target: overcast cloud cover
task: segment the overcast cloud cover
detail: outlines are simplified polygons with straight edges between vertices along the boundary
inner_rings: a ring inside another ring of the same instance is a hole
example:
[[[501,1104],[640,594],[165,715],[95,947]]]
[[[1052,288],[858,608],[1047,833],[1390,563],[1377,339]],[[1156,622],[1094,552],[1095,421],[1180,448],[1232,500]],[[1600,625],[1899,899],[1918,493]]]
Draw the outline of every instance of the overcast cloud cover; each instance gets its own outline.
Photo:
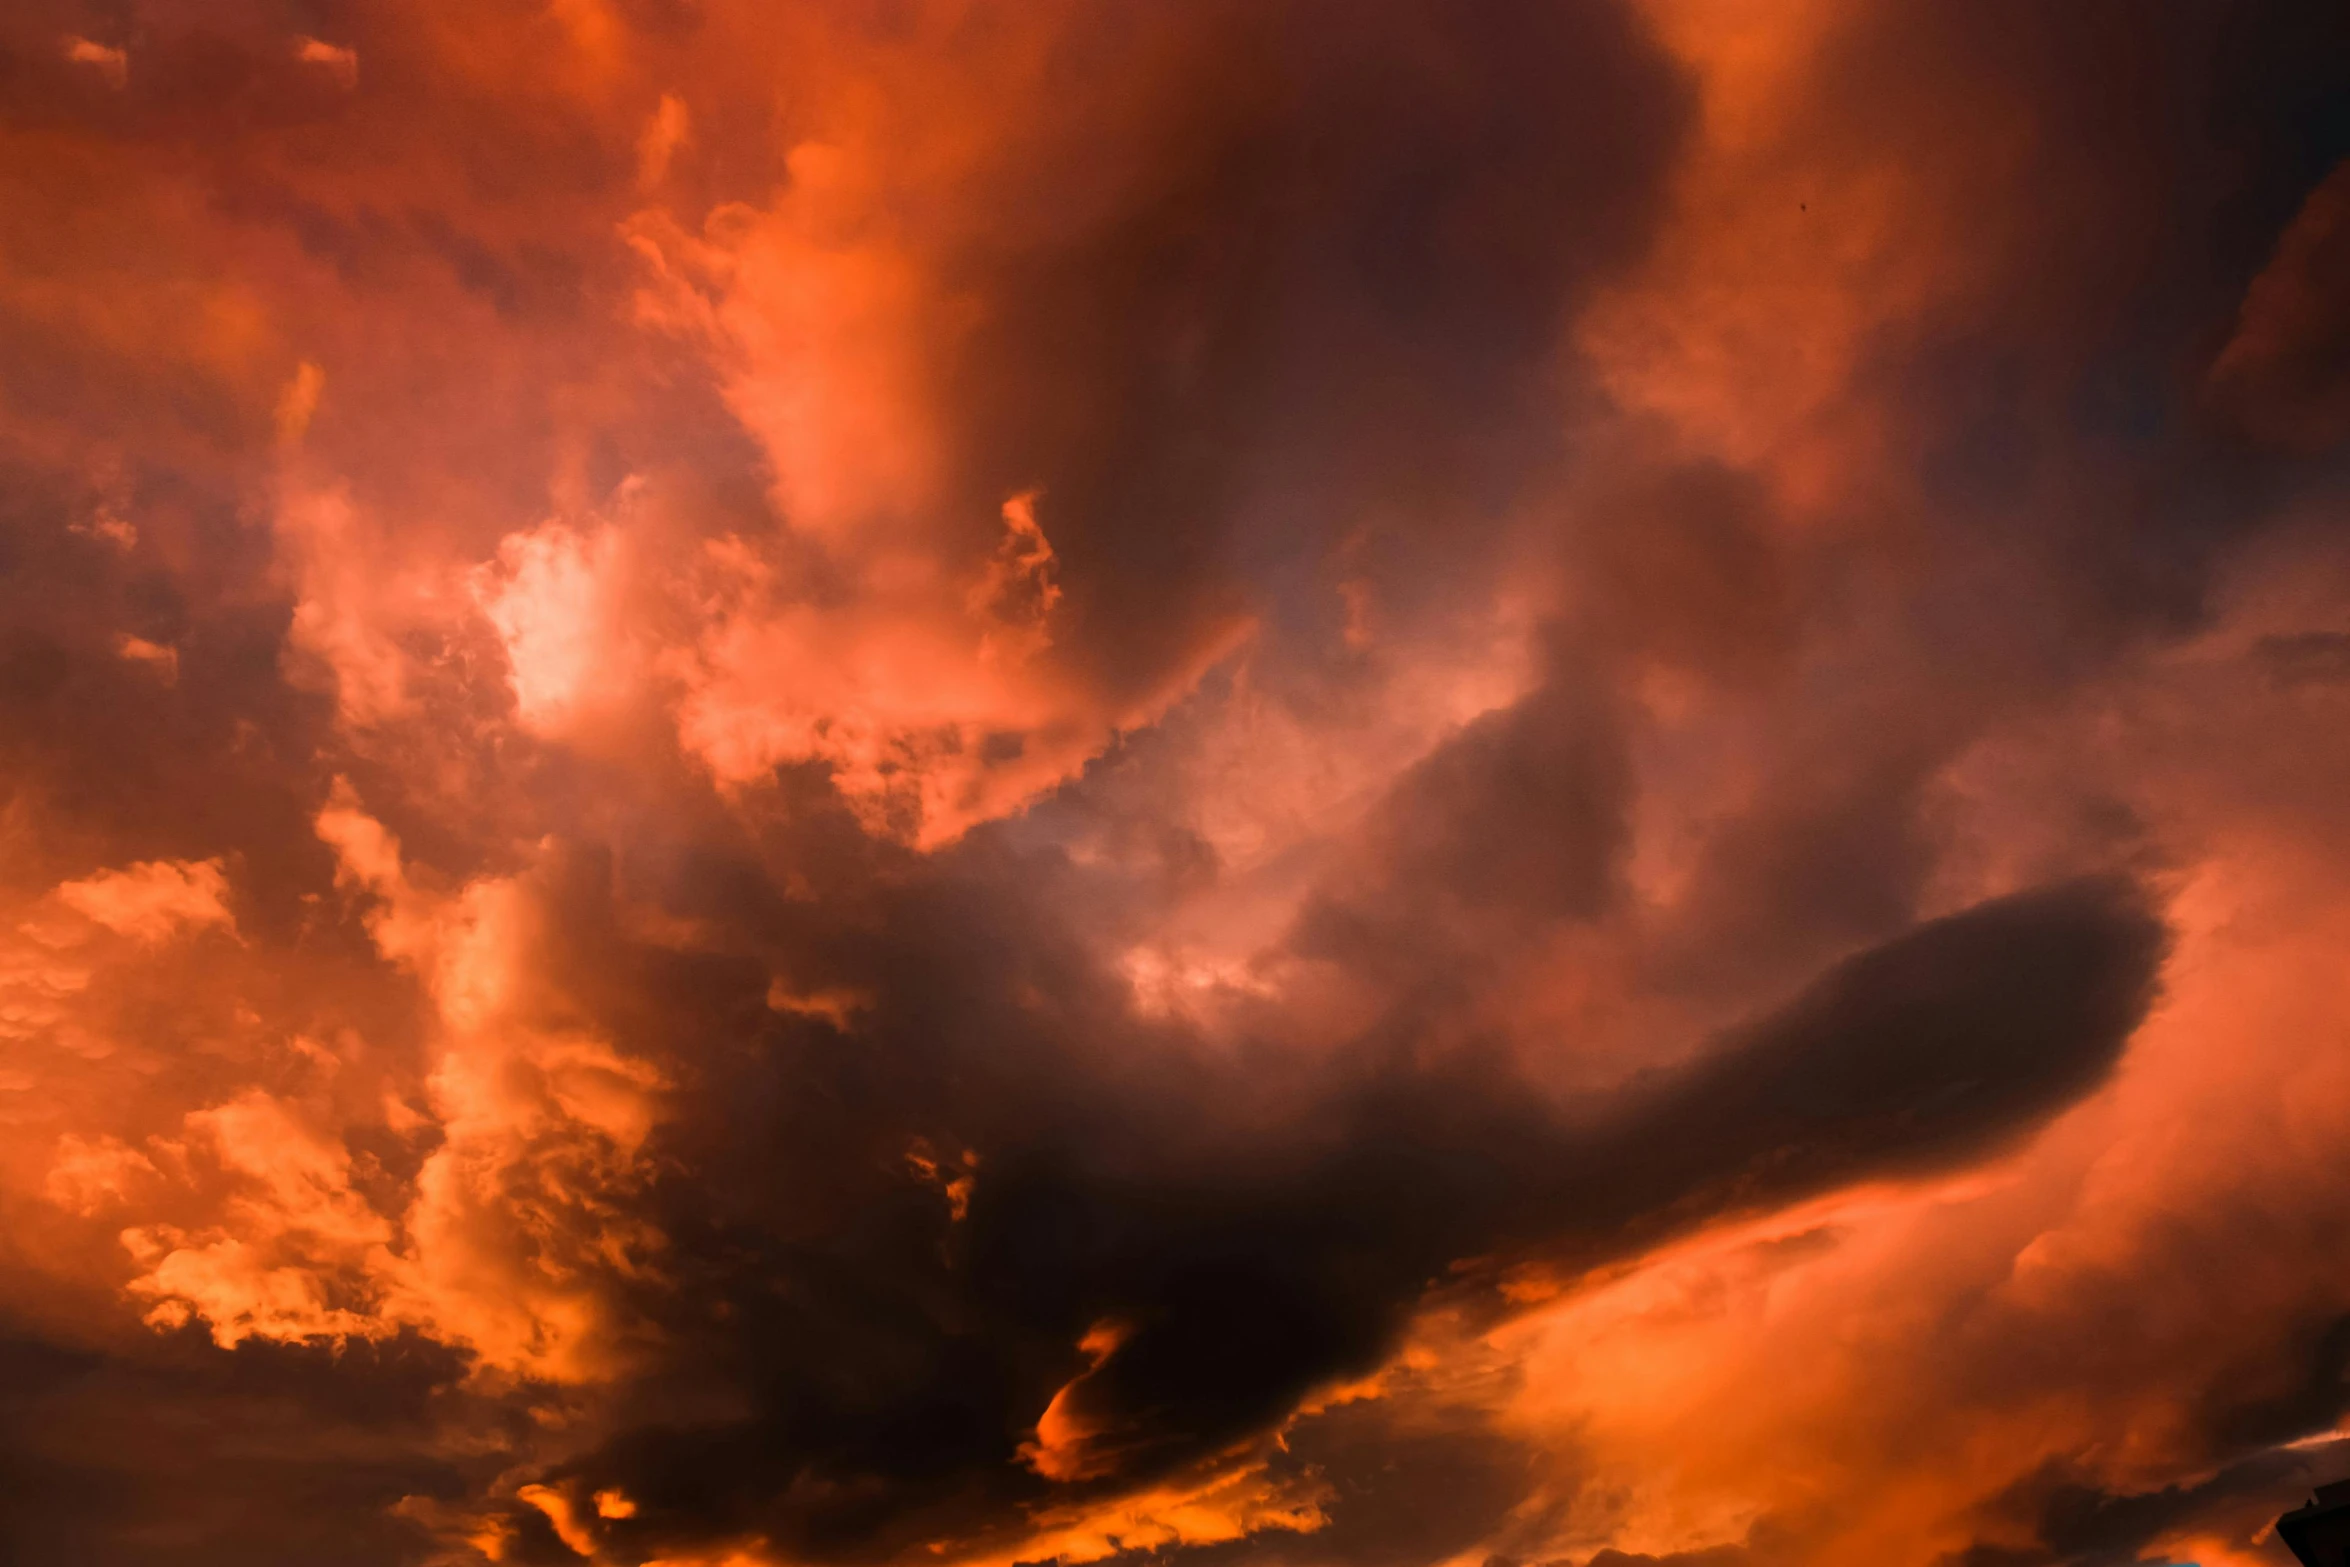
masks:
[[[103,1567],[642,1567],[2067,1567],[2284,1562],[2266,1523],[2350,1460],[2350,14],[2337,3],[1732,0],[483,0],[15,0],[0,18],[0,1564]]]

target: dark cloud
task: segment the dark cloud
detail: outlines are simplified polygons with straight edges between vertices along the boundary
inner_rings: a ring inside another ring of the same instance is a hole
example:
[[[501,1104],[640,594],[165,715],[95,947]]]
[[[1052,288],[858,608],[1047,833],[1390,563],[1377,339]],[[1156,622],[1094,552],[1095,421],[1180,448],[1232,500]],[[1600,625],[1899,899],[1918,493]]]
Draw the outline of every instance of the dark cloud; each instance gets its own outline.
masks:
[[[2350,264],[2350,165],[2344,165],[2313,190],[2279,242],[2276,254],[2248,291],[2236,330],[2211,370],[2213,395],[2254,434],[2282,445],[2322,452],[2350,434],[2350,309],[2338,280]]]
[[[1082,219],[1041,225],[1052,238],[1009,237],[951,265],[990,302],[988,318],[949,373],[967,425],[974,517],[1007,492],[1036,486],[1064,524],[1072,611],[1087,662],[1122,684],[1152,682],[1195,636],[1198,617],[1254,607],[1234,594],[1239,571],[1261,580],[1311,570],[1327,542],[1380,515],[1434,506],[1449,515],[1443,551],[1469,552],[1553,441],[1532,398],[1576,302],[1638,252],[1689,107],[1684,86],[1632,17],[1616,5],[1494,6],[1466,16],[1411,5],[1205,8],[1163,35],[1116,16],[1080,20],[1055,53],[1075,105],[1005,196],[1023,208],[1069,190]],[[1089,203],[1105,158],[1147,173]],[[1103,76],[1136,83],[1103,106],[1092,89]]]
[[[2338,1442],[2301,1451],[2272,1450],[2241,1459],[2195,1481],[2138,1493],[2113,1493],[2053,1470],[2033,1477],[1993,1504],[1995,1509],[2028,1518],[2031,1544],[1977,1545],[1946,1560],[1959,1567],[2124,1567],[2128,1564],[2168,1559],[2157,1547],[2164,1537],[2192,1525],[2246,1547],[2259,1539],[2258,1559],[2291,1562],[2292,1556],[2267,1533],[2281,1507],[2278,1499],[2304,1493],[2338,1466],[2343,1450]]]
[[[1836,967],[1793,1001],[1709,1047],[1688,1067],[1638,1080],[1605,1104],[1546,1107],[1481,1052],[1427,1059],[1408,1020],[1350,1050],[1332,1078],[1273,1087],[1242,1063],[1198,1059],[1138,1036],[1105,1000],[1085,1008],[1083,971],[1032,936],[978,944],[925,893],[895,911],[891,934],[940,945],[890,954],[924,982],[883,986],[872,1022],[848,1040],[821,1026],[780,1032],[739,1053],[699,1055],[701,1079],[676,1120],[657,1206],[677,1252],[656,1307],[680,1353],[632,1395],[641,1425],[575,1471],[591,1487],[619,1486],[641,1506],[618,1535],[650,1544],[754,1532],[797,1554],[866,1555],[986,1519],[987,1509],[1045,1494],[1017,1453],[1060,1386],[1099,1486],[1135,1485],[1266,1429],[1315,1384],[1373,1369],[1419,1297],[1459,1262],[1558,1253],[1589,1267],[1717,1216],[1775,1205],[1853,1178],[1939,1169],[2016,1135],[2102,1077],[2145,1009],[2162,946],[2159,927],[2127,885],[2091,882],[2023,895],[1935,923]],[[912,1128],[978,1169],[963,1221],[904,1164]],[[1090,1372],[1077,1342],[1102,1322],[1124,1335]],[[1251,1112],[1268,1091],[1289,1096],[1278,1117]],[[1054,997],[1050,1012],[1017,1000],[1022,989]]]
[[[77,1344],[26,1335],[20,1329],[0,1342],[7,1391],[0,1395],[0,1560],[25,1566],[48,1561],[212,1564],[260,1555],[274,1561],[391,1564],[415,1560],[423,1536],[391,1511],[407,1496],[457,1500],[489,1477],[496,1465],[447,1434],[467,1421],[487,1435],[507,1420],[494,1406],[456,1393],[461,1359],[443,1347],[408,1338],[342,1350],[251,1342],[223,1353],[198,1329],[172,1334],[152,1344]]]

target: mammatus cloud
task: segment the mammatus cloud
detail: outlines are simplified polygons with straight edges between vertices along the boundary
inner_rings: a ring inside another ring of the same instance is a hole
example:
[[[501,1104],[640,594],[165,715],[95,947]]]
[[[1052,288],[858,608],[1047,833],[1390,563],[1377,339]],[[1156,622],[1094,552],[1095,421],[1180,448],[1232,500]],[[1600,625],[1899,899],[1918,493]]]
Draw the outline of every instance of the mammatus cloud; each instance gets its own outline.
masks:
[[[51,1563],[1288,1564],[1292,1567],[2022,1567],[2278,1561],[2266,1522],[2350,1459],[2346,1028],[2350,582],[2344,518],[2350,28],[2334,7],[1511,4],[776,7],[599,0],[480,8],[32,3],[0,28],[0,1560]]]

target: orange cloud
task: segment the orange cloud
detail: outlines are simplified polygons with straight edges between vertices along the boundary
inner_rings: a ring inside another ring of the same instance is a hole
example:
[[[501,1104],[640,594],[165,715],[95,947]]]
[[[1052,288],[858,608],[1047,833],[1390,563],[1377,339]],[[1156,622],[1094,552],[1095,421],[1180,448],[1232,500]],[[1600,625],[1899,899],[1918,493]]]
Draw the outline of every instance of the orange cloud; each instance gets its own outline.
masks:
[[[2345,38],[2312,7],[2040,10],[1699,3],[762,6],[572,0],[435,17],[363,0],[299,24],[265,6],[27,2],[0,37],[0,1285],[0,1557],[79,1562],[1065,1563],[2037,1567],[2266,1560],[2265,1519],[2350,1461],[2343,1161],[2350,557],[2342,538]]]
[[[58,885],[54,893],[63,904],[110,930],[146,942],[162,941],[186,930],[235,925],[225,901],[227,885],[222,864],[216,859],[199,862],[145,862]]]

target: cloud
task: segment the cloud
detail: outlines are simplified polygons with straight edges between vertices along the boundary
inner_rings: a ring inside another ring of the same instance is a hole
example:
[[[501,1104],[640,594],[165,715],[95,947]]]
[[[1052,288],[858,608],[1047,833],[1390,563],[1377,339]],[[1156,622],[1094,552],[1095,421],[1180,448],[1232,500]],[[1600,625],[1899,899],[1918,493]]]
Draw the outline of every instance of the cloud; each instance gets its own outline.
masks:
[[[68,37],[64,42],[64,57],[73,63],[88,65],[98,70],[113,87],[119,90],[127,84],[127,56],[123,49],[98,43],[82,37]]]
[[[328,71],[347,89],[354,88],[358,81],[359,61],[357,52],[351,48],[337,46],[316,38],[304,37],[297,40],[295,47],[295,58],[305,63],[317,65]]]
[[[368,0],[322,15],[32,0],[0,30],[0,899],[0,1557],[84,1562],[1165,1564],[1936,1567],[2263,1560],[2262,1522],[2341,1460],[2347,1082],[2340,1058],[2350,560],[2339,529],[2343,23],[2333,8],[1574,4],[797,8],[582,0],[440,22]]]
[[[2283,445],[2323,451],[2350,431],[2350,390],[2343,383],[2344,340],[2350,326],[2343,318],[2340,292],[2329,280],[2341,271],[2344,249],[2350,246],[2350,165],[2341,165],[2313,191],[2279,240],[2275,255],[2249,287],[2235,330],[2211,368],[2213,394],[2255,434]]]
[[[146,942],[161,941],[183,931],[218,925],[233,928],[234,921],[226,903],[227,883],[221,861],[214,859],[201,862],[143,862],[58,885],[54,895],[66,906],[110,930]]]

